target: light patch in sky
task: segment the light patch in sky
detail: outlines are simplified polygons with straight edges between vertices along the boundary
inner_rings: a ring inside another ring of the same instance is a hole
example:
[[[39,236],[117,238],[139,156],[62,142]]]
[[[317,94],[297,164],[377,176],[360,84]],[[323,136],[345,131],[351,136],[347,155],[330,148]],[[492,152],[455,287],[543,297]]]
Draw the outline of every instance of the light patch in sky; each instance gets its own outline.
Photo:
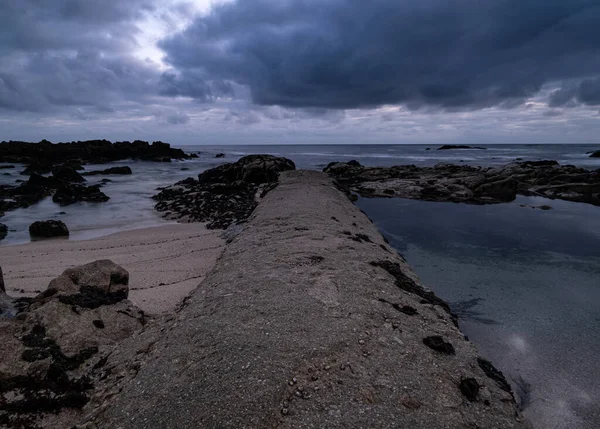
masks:
[[[214,5],[222,4],[233,0],[190,0],[186,1],[178,0],[164,0],[161,4],[159,8],[152,13],[147,14],[144,20],[137,23],[141,33],[136,38],[140,48],[133,53],[137,58],[144,61],[149,60],[163,70],[167,68],[163,61],[164,52],[158,48],[157,43],[170,34],[176,33],[185,29],[193,20],[196,16],[207,14]]]

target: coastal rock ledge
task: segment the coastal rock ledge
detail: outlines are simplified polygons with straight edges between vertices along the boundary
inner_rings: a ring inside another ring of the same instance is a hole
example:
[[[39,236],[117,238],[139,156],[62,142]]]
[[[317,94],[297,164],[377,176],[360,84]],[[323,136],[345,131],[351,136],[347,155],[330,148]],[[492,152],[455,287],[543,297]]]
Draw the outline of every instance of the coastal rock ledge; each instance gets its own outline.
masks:
[[[144,355],[133,379],[122,385],[122,391],[96,408],[86,407],[80,428],[303,428],[484,428],[489,429],[530,428],[519,414],[507,381],[489,362],[479,358],[474,345],[465,339],[447,305],[422,285],[405,261],[387,244],[374,225],[323,172],[287,171],[280,173],[278,186],[264,197],[202,284],[187,298],[175,317],[159,329],[150,345],[138,347]]]

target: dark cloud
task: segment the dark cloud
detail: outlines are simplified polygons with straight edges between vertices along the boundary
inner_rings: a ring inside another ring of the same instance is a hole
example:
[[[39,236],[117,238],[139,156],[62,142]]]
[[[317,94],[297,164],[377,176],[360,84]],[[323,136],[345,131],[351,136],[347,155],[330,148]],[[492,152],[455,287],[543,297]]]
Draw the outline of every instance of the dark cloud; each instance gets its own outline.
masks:
[[[574,107],[580,104],[591,106],[596,106],[600,105],[600,77],[593,79],[585,79],[575,84],[571,82],[567,83],[561,88],[554,91],[551,95],[549,101],[549,105],[552,107]]]
[[[600,71],[600,5],[597,0],[491,0],[487,1],[449,0],[240,0],[216,7],[209,15],[197,18],[187,30],[160,42],[168,62],[178,71],[180,80],[190,85],[179,85],[177,95],[203,93],[203,80],[219,79],[250,87],[253,101],[258,104],[294,107],[354,108],[401,103],[412,109],[434,106],[450,109],[476,109],[491,106],[514,107],[538,92],[547,83],[594,78]],[[579,85],[578,99],[590,105],[598,99],[597,79]],[[555,101],[563,95],[555,93]]]

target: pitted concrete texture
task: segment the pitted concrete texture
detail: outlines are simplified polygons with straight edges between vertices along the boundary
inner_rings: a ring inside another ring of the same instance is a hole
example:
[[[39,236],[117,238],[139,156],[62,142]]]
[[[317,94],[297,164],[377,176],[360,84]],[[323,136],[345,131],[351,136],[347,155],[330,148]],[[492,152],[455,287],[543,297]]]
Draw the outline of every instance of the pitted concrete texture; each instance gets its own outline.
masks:
[[[473,345],[456,328],[443,302],[423,288],[404,260],[386,244],[376,228],[323,173],[296,171],[281,174],[280,185],[264,198],[241,233],[228,246],[212,272],[192,295],[152,348],[133,380],[91,420],[87,427],[132,429],[137,428],[428,428],[526,428],[509,393],[485,373]]]

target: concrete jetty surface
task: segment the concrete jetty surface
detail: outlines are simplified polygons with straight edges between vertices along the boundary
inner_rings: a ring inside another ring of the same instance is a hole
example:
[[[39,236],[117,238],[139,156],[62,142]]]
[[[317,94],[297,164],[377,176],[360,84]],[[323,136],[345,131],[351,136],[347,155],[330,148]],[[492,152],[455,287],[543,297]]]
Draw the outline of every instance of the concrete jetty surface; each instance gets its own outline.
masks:
[[[404,260],[387,245],[377,229],[323,173],[294,170],[281,174],[279,186],[265,197],[238,236],[233,239],[214,268],[147,353],[137,375],[85,426],[92,428],[436,428],[529,428],[519,415],[515,403],[492,366],[478,358],[475,348],[458,330],[445,303],[423,288]]]

